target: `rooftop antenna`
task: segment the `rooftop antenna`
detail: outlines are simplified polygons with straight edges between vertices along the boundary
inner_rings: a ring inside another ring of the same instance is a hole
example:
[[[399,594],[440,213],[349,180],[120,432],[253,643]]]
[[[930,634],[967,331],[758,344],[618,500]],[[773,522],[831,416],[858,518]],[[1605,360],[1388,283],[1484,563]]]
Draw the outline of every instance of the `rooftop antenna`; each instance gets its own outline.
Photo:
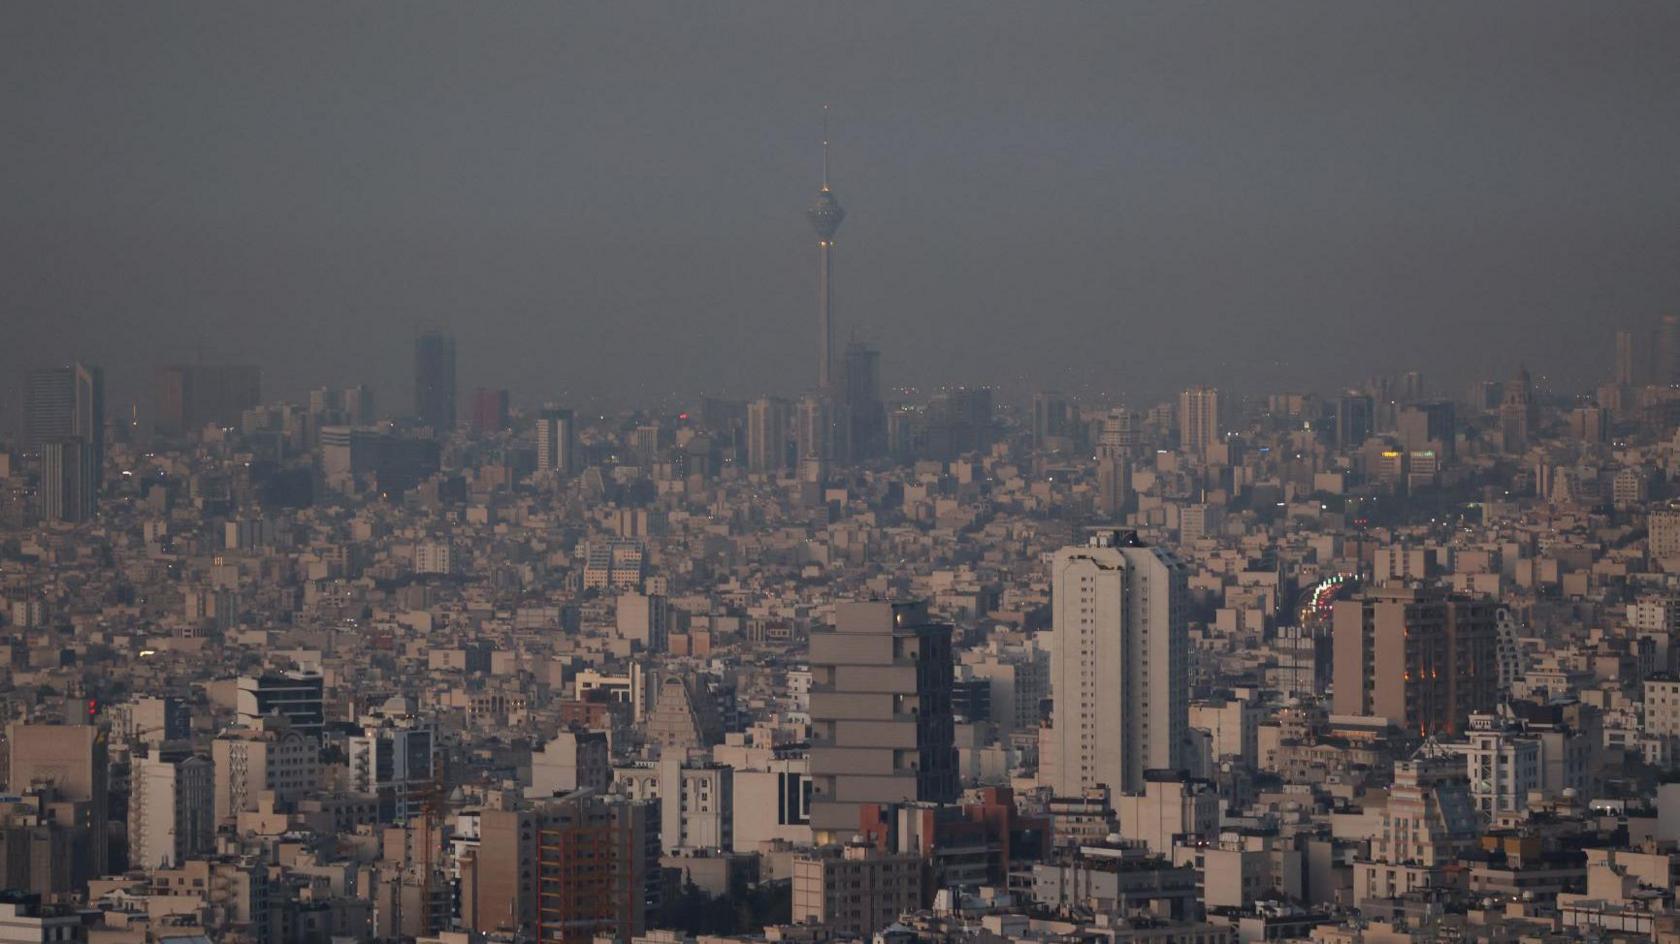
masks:
[[[822,164],[822,185],[821,189],[825,191],[829,190],[829,147],[830,143],[829,126],[829,120],[830,106],[824,103],[823,107]]]

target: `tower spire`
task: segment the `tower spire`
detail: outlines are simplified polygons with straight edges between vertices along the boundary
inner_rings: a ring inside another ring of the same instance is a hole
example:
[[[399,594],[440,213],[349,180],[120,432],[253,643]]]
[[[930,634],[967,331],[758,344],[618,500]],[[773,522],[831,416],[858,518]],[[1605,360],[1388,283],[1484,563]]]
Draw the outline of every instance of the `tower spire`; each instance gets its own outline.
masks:
[[[818,237],[818,307],[819,353],[818,389],[827,393],[833,390],[831,371],[833,366],[831,350],[833,335],[831,313],[831,297],[832,253],[834,237],[846,213],[828,184],[829,154],[828,106],[824,104],[823,159],[823,180],[815,201],[805,213]]]

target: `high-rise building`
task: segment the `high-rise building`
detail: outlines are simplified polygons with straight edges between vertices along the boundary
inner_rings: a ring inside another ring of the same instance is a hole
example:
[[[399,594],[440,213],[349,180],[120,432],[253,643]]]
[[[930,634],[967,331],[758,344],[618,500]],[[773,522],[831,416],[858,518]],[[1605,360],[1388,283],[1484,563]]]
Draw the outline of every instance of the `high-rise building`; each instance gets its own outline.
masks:
[[[440,332],[426,332],[415,341],[414,389],[415,393],[414,415],[422,425],[430,427],[442,436],[455,428],[457,417],[456,345],[453,336]]]
[[[930,623],[925,603],[837,602],[832,626],[812,631],[810,640],[812,741],[810,753],[812,830],[819,843],[843,841],[858,831],[862,804],[918,801],[953,802],[959,788],[951,704],[953,669],[950,626]]]
[[[510,396],[506,388],[492,389],[479,387],[474,390],[470,426],[473,436],[480,436],[508,429]]]
[[[1123,407],[1113,407],[1102,416],[1096,452],[1099,458],[1129,458],[1143,445],[1136,414]]]
[[[991,690],[988,696],[990,719],[1002,735],[1037,728],[1041,722],[1041,703],[1049,694],[1050,654],[1030,639],[1018,646],[1004,646],[993,643],[982,649],[969,649],[963,655],[963,663],[970,677],[990,683]]]
[[[78,438],[63,438],[46,441],[41,445],[42,471],[39,497],[41,517],[44,521],[74,523],[93,519],[96,509],[97,477],[93,446]]]
[[[171,752],[153,748],[148,755],[137,760],[132,771],[128,811],[128,834],[130,867],[148,870],[177,867],[190,857],[212,850],[214,840],[213,797],[213,766],[210,759],[187,752]]]
[[[1386,807],[1379,815],[1378,830],[1370,845],[1369,856],[1354,863],[1355,900],[1398,897],[1411,888],[1451,882],[1443,872],[1474,845],[1483,832],[1469,788],[1463,756],[1444,752],[1419,753],[1409,760],[1397,761]]]
[[[1412,370],[1402,373],[1398,379],[1396,394],[1397,403],[1407,404],[1421,400],[1424,396],[1425,387],[1421,371]]]
[[[1473,412],[1484,414],[1497,411],[1503,396],[1503,382],[1492,380],[1483,380],[1472,384],[1467,394],[1466,400]]]
[[[1680,315],[1669,314],[1662,317],[1658,331],[1656,365],[1654,383],[1671,386],[1680,383]]]
[[[778,398],[762,398],[747,404],[746,435],[747,471],[755,473],[779,473],[788,467],[787,433],[789,422],[789,403]]]
[[[1470,794],[1483,816],[1494,817],[1527,811],[1531,792],[1542,790],[1542,744],[1538,737],[1526,735],[1519,721],[1503,714],[1478,713],[1470,715],[1466,746],[1462,749],[1470,779]]]
[[[226,427],[239,426],[244,411],[259,405],[261,398],[261,377],[259,368],[252,365],[212,365],[196,364],[163,367],[157,372],[157,379],[154,428],[162,436],[179,436],[194,433],[211,424]]]
[[[826,394],[834,392],[832,372],[834,367],[832,350],[833,334],[832,311],[832,261],[834,237],[846,214],[828,183],[829,146],[827,120],[828,108],[824,107],[823,162],[822,183],[815,201],[806,214],[819,239],[818,246],[818,389]]]
[[[1680,557],[1680,503],[1671,502],[1661,507],[1652,509],[1647,516],[1647,557],[1651,562],[1671,560]]]
[[[1042,451],[1050,451],[1070,445],[1071,439],[1072,420],[1070,406],[1066,398],[1058,392],[1044,391],[1034,395],[1032,403],[1032,448]]]
[[[240,724],[256,727],[261,719],[273,715],[282,715],[298,732],[311,737],[319,737],[324,724],[323,695],[323,679],[319,674],[291,672],[238,678],[236,706]]]
[[[1085,544],[1059,550],[1052,561],[1052,613],[1053,635],[1051,678],[1055,767],[1051,786],[1058,796],[1077,796],[1100,784],[1119,794],[1143,792],[1146,770],[1180,770],[1188,760],[1189,644],[1185,610],[1187,590],[1186,566],[1165,549],[1143,545],[1133,532],[1098,531]]]
[[[1615,358],[1613,382],[1619,386],[1630,387],[1638,384],[1640,372],[1636,368],[1638,361],[1637,347],[1635,343],[1634,332],[1623,329],[1615,332]]]
[[[534,800],[525,808],[484,810],[480,818],[480,842],[475,856],[463,868],[462,919],[472,930],[519,932],[539,944],[590,944],[600,934],[626,941],[645,932],[648,912],[658,901],[660,876],[657,802],[576,793],[561,797]]]
[[[1412,404],[1401,408],[1397,415],[1397,429],[1404,448],[1411,452],[1431,450],[1444,457],[1450,458],[1455,452],[1455,442],[1457,433],[1454,404],[1450,401],[1432,401]]]
[[[282,718],[265,716],[248,727],[231,728],[211,741],[211,758],[214,769],[212,812],[218,824],[235,819],[239,813],[257,810],[262,793],[271,792],[279,802],[288,803],[318,788],[319,748],[315,739],[297,730]]]
[[[612,775],[608,738],[606,732],[575,729],[561,730],[541,750],[532,752],[530,772],[531,785],[525,790],[528,797],[546,797],[581,790],[604,794],[609,789]]]
[[[887,852],[865,843],[853,843],[840,848],[819,849],[793,858],[791,917],[795,925],[821,927],[843,939],[866,939],[898,920],[899,916],[922,906],[924,875],[924,858],[914,853]]]
[[[1340,450],[1357,450],[1373,432],[1374,408],[1372,397],[1366,394],[1351,391],[1335,400],[1335,445]]]
[[[845,406],[850,427],[846,436],[850,444],[851,459],[856,460],[871,458],[881,455],[885,449],[886,415],[880,392],[879,351],[872,347],[854,341],[845,351]]]
[[[1503,450],[1508,453],[1521,453],[1527,448],[1538,421],[1536,405],[1533,398],[1532,381],[1526,367],[1520,368],[1515,378],[1504,384],[1502,398],[1499,408],[1500,430]]]
[[[184,740],[191,737],[191,710],[187,701],[177,696],[139,696],[116,706],[111,711],[113,736],[132,744],[159,745],[167,741]]]
[[[993,391],[986,387],[958,387],[941,391],[929,400],[926,412],[925,455],[929,459],[949,460],[970,452],[989,449],[995,437]]]
[[[1463,731],[1470,713],[1490,710],[1498,699],[1497,606],[1492,602],[1460,598],[1432,588],[1389,585],[1370,589],[1356,599],[1337,601],[1333,607],[1333,705],[1336,714],[1381,717],[1419,736],[1454,734]]]
[[[354,792],[376,796],[380,822],[398,822],[418,816],[434,779],[435,726],[409,717],[374,717],[363,720],[363,733],[348,739],[349,785]]]
[[[564,409],[546,408],[539,413],[536,426],[537,466],[539,471],[570,475],[576,470],[576,426],[573,411]]]
[[[665,851],[730,849],[734,846],[733,833],[734,768],[723,764],[686,762],[680,753],[662,754],[658,764],[658,796],[660,800],[659,839]]]
[[[632,643],[645,652],[662,652],[666,650],[672,618],[672,609],[666,598],[656,594],[652,595],[631,591],[619,595],[615,615],[615,633],[618,638]]]
[[[1223,438],[1218,390],[1212,387],[1198,386],[1185,390],[1179,397],[1179,416],[1180,446],[1184,451],[1204,455]]]
[[[81,857],[92,875],[106,875],[109,864],[107,830],[109,806],[108,787],[109,765],[107,757],[108,735],[105,729],[89,725],[61,725],[14,723],[7,728],[9,758],[7,788],[12,794],[21,794],[33,788],[50,784],[60,800],[71,802],[77,809],[77,825],[86,828],[89,846]]]
[[[434,440],[396,435],[383,429],[340,426],[323,426],[318,433],[322,472],[328,487],[347,491],[368,485],[393,495],[407,491],[438,471],[441,457],[440,445]]]
[[[834,451],[833,441],[832,402],[816,395],[807,395],[798,402],[795,421],[795,435],[797,458],[802,462],[808,459],[830,460]]]
[[[105,430],[104,403],[104,381],[102,368],[74,363],[66,366],[32,371],[25,378],[23,445],[26,452],[38,452],[47,441],[76,439],[88,446],[96,481],[103,471]]]
[[[1097,460],[1097,476],[1094,509],[1101,516],[1113,518],[1124,513],[1130,507],[1132,496],[1131,469],[1129,461],[1123,458],[1105,457]]]
[[[342,406],[345,423],[356,426],[371,425],[377,416],[373,389],[367,385],[363,384],[347,388],[343,391]]]

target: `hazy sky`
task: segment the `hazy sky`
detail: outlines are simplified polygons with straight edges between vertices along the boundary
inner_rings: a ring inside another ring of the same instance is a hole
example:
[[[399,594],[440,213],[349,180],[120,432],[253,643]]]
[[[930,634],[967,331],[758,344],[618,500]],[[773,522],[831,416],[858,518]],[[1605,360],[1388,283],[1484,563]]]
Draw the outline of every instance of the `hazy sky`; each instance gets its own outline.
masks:
[[[0,44],[0,370],[80,358],[107,365],[115,399],[148,398],[155,365],[194,356],[260,362],[271,394],[367,379],[390,408],[408,405],[415,327],[448,326],[459,338],[461,386],[510,386],[517,401],[799,390],[814,374],[814,239],[803,215],[819,179],[820,104],[834,105],[834,186],[848,212],[837,251],[836,329],[880,344],[888,383],[986,382],[1124,391],[1136,400],[1197,381],[1250,389],[1332,387],[1383,369],[1424,368],[1438,391],[1527,363],[1572,385],[1607,374],[1612,330],[1680,307],[1680,3],[1552,2],[914,2],[76,3],[8,3]]]

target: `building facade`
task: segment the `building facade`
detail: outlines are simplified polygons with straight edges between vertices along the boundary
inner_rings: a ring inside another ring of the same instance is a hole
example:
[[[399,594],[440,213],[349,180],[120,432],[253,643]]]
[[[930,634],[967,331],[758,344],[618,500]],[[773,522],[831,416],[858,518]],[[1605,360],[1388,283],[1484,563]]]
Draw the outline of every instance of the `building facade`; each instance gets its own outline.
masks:
[[[1143,546],[1132,532],[1105,531],[1094,534],[1086,545],[1062,548],[1052,562],[1052,646],[1051,687],[1055,708],[1053,730],[1055,768],[1051,785],[1058,796],[1074,796],[1100,784],[1116,792],[1141,793],[1147,769],[1180,769],[1187,760],[1188,710],[1188,634],[1184,612],[1186,588],[1185,566],[1165,549]]]
[[[846,602],[836,604],[834,625],[812,633],[810,645],[812,741],[810,760],[812,784],[811,825],[818,842],[842,841],[858,829],[860,805],[918,800],[951,802],[959,792],[951,701],[953,674],[950,626],[932,624],[922,603]]]

